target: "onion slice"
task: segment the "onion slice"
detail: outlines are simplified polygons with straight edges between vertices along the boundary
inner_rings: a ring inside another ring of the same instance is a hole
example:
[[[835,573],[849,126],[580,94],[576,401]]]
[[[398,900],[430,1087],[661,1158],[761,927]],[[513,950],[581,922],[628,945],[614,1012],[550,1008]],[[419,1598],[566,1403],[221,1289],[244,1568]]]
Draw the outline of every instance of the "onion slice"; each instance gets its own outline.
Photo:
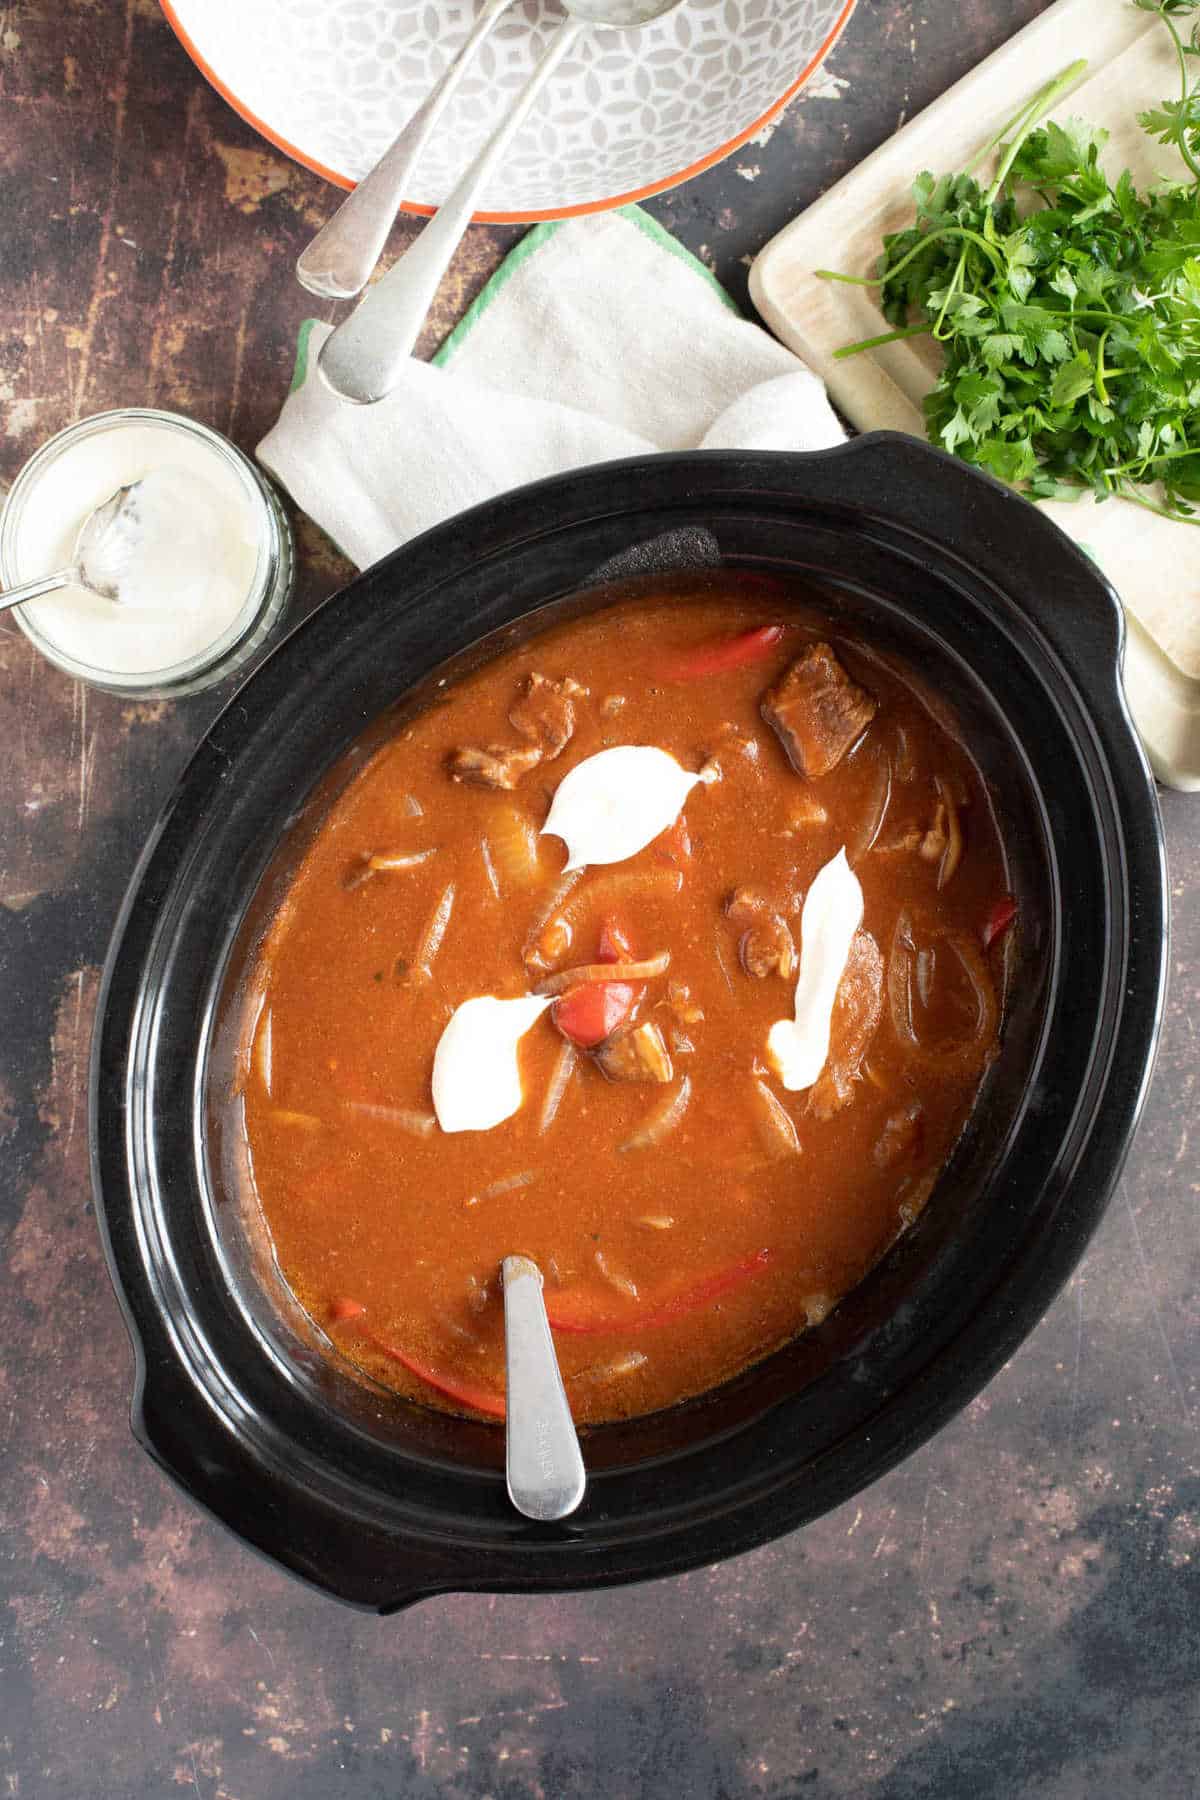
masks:
[[[568,1379],[574,1384],[605,1381],[629,1375],[645,1365],[649,1359],[644,1352],[634,1350],[623,1352],[612,1358],[588,1366],[572,1374]]]
[[[801,1146],[795,1124],[783,1105],[763,1080],[755,1078],[754,1085],[761,1103],[760,1116],[763,1128],[763,1136],[775,1157],[801,1155]]]
[[[433,963],[444,939],[455,901],[456,887],[455,882],[450,882],[440,897],[423,933],[415,960],[416,967],[426,978],[431,977]]]
[[[637,961],[586,964],[555,972],[537,983],[533,991],[541,996],[556,995],[574,987],[596,982],[633,983],[654,978],[664,973],[670,965],[670,952],[664,951],[650,958]]]
[[[655,1147],[677,1128],[688,1108],[692,1086],[690,1077],[684,1075],[675,1091],[666,1097],[653,1109],[639,1129],[618,1147],[622,1153]]]
[[[488,839],[484,835],[480,840],[480,850],[487,880],[494,898],[498,900],[501,898],[501,891]]]
[[[897,919],[888,965],[888,1000],[894,1030],[903,1047],[920,1066],[937,1073],[964,1076],[981,1066],[995,1039],[999,1023],[999,1007],[992,979],[980,948],[968,933],[930,921],[922,921],[921,931],[930,941],[948,946],[957,957],[971,987],[976,1007],[976,1017],[968,1038],[929,1045],[921,1041],[913,1021],[913,992],[918,954],[914,938],[914,922],[911,912],[904,908]]]
[[[299,1110],[276,1108],[269,1113],[270,1119],[275,1123],[310,1132],[315,1132],[321,1130],[321,1120],[314,1115]]]
[[[431,1135],[437,1125],[434,1114],[415,1108],[394,1107],[386,1105],[360,1102],[343,1102],[345,1110],[354,1114],[396,1127],[413,1135],[424,1137]]]
[[[562,875],[536,914],[527,934],[524,956],[526,961],[545,966],[570,945],[572,927],[567,919],[557,917],[571,893],[582,878],[584,870],[571,870]],[[550,927],[557,924],[561,927],[558,936],[550,939]]]
[[[272,1099],[273,1037],[273,1019],[272,1010],[264,995],[261,1002],[260,1009],[254,1032],[251,1058],[253,1070],[267,1098]]]
[[[536,1178],[537,1170],[528,1170],[497,1179],[475,1194],[470,1195],[464,1204],[472,1206],[482,1201],[496,1198],[531,1185]]]
[[[628,901],[637,898],[666,898],[679,893],[683,880],[682,871],[675,865],[661,865],[653,869],[623,870],[600,876],[578,887],[584,871],[574,870],[565,874],[533,922],[526,942],[525,961],[546,968],[572,943],[578,923],[590,912],[601,914],[619,912]]]
[[[409,870],[421,866],[432,858],[436,853],[436,848],[428,848],[422,851],[410,853],[388,852],[371,854],[367,860],[367,868],[371,873],[398,872]]]
[[[846,843],[847,861],[854,867],[872,849],[878,839],[886,818],[890,802],[893,780],[891,762],[886,754],[880,753],[875,760],[875,771],[868,794],[864,813],[854,834]]]
[[[939,864],[936,887],[941,891],[957,871],[963,854],[964,841],[958,807],[949,785],[940,776],[936,778],[938,792],[945,806],[947,815],[947,845]]]
[[[575,1046],[568,1040],[564,1038],[550,1078],[539,1119],[538,1134],[544,1134],[554,1122],[577,1062],[577,1052]]]
[[[612,1268],[601,1250],[597,1249],[594,1253],[594,1262],[601,1276],[619,1291],[635,1301],[639,1298],[639,1290],[636,1283],[621,1271]]]

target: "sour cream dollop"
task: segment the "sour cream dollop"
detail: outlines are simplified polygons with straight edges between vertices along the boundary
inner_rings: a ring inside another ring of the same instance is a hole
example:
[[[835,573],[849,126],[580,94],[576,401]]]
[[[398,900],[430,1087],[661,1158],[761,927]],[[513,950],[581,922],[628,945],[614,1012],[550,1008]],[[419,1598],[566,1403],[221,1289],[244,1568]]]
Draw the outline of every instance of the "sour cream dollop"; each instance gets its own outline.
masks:
[[[519,1041],[552,1002],[532,995],[508,1000],[483,995],[460,1004],[445,1027],[435,1050],[432,1078],[432,1098],[439,1125],[444,1132],[491,1130],[520,1109],[523,1099],[518,1056]]]
[[[670,754],[656,747],[627,745],[606,749],[582,761],[564,777],[555,794],[542,834],[560,835],[568,849],[567,871],[593,864],[612,864],[634,856],[674,823],[691,789],[706,777],[684,771]]]
[[[832,1011],[852,943],[863,916],[862,888],[848,864],[844,847],[817,874],[807,894],[801,916],[800,962],[795,992],[793,1019],[776,1022],[768,1033],[768,1055],[786,1091],[799,1091],[812,1085],[818,1078],[829,1055]]]
[[[86,559],[85,573],[92,581],[112,585],[118,605],[142,612],[174,607],[195,610],[204,606],[223,558],[225,523],[217,490],[193,473],[170,464],[150,469],[137,482]]]

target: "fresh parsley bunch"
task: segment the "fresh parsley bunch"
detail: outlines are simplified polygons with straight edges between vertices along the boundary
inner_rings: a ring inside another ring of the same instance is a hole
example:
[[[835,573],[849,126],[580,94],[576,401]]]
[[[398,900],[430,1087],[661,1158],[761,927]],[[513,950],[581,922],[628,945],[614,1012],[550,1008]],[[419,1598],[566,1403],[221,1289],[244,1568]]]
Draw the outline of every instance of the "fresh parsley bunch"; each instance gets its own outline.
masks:
[[[1100,162],[1107,135],[1080,120],[1041,123],[1087,65],[1080,60],[1045,85],[961,173],[916,178],[914,225],[885,239],[878,278],[884,315],[895,329],[837,352],[845,357],[903,337],[931,334],[942,347],[945,364],[924,406],[930,440],[1038,498],[1074,499],[1087,490],[1101,500],[1115,494],[1174,518],[1192,520],[1200,497],[1200,88],[1190,83],[1191,61],[1200,55],[1200,21],[1185,43],[1175,23],[1180,14],[1200,14],[1200,0],[1132,0],[1140,9],[1160,16],[1174,42],[1180,69],[1181,97],[1138,116],[1146,131],[1180,151],[1189,176],[1139,195],[1127,170],[1111,184]],[[975,173],[994,153],[999,163],[987,188]],[[858,279],[821,271],[829,279]]]

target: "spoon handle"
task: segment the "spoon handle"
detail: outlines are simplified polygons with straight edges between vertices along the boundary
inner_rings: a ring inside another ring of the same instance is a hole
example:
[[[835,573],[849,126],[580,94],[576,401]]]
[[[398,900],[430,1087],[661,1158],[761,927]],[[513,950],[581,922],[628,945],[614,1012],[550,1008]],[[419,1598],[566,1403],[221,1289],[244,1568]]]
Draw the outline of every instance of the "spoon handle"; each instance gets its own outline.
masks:
[[[77,579],[77,571],[71,567],[20,583],[0,594],[0,611],[6,610],[67,586]]]
[[[419,334],[438,287],[474,211],[479,192],[560,62],[586,27],[582,21],[568,17],[560,27],[506,117],[428,224],[390,270],[370,288],[353,314],[335,329],[323,344],[318,361],[318,370],[335,393],[362,405],[378,401],[394,388]]]
[[[507,1485],[512,1504],[525,1516],[544,1521],[560,1520],[575,1511],[583,1497],[586,1479],[581,1451],[563,1385],[542,1296],[542,1276],[536,1264],[524,1256],[508,1256],[502,1266],[505,1312],[506,1351]]]
[[[412,115],[380,160],[356,185],[302,253],[295,267],[300,284],[312,294],[335,299],[353,298],[365,286],[379,258],[428,141],[471,60],[513,0],[488,0],[463,44],[419,109]]]

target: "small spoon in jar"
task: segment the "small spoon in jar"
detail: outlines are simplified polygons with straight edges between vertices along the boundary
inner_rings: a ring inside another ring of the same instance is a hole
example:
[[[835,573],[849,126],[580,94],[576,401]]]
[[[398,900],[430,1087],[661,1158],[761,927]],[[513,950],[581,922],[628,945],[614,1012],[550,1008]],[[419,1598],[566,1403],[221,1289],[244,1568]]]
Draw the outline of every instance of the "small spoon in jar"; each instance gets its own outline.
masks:
[[[506,1472],[509,1497],[518,1511],[533,1520],[552,1521],[567,1517],[577,1509],[585,1494],[586,1478],[580,1446],[566,1396],[542,1296],[543,1280],[539,1267],[528,1257],[510,1254],[501,1264],[505,1307],[506,1375]]]
[[[119,580],[127,559],[128,531],[135,510],[130,504],[142,483],[135,482],[119,488],[86,517],[76,537],[73,564],[48,574],[22,582],[0,594],[0,612],[68,586],[75,585],[106,601],[119,602]]]

